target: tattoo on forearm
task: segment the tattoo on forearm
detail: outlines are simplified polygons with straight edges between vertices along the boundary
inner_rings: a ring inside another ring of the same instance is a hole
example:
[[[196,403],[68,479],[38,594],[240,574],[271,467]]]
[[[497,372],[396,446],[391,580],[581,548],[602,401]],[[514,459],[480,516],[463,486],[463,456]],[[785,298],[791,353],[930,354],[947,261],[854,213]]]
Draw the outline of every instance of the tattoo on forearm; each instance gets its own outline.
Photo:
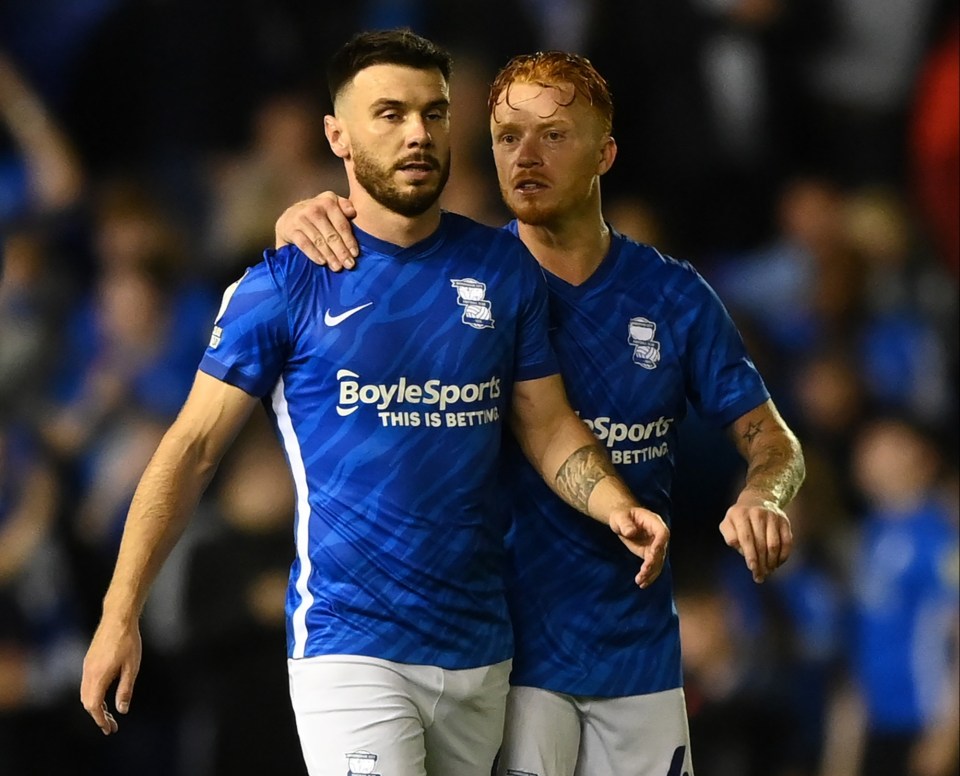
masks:
[[[742,435],[748,445],[761,433],[763,425],[762,421],[749,422],[748,429]]]
[[[779,506],[783,507],[793,499],[804,479],[805,469],[802,455],[798,449],[785,449],[773,444],[755,452],[746,477],[746,484],[749,488],[769,492]]]
[[[569,503],[582,511],[586,511],[590,496],[597,484],[606,477],[616,473],[609,460],[592,445],[587,445],[573,452],[559,469],[555,479],[557,492]]]

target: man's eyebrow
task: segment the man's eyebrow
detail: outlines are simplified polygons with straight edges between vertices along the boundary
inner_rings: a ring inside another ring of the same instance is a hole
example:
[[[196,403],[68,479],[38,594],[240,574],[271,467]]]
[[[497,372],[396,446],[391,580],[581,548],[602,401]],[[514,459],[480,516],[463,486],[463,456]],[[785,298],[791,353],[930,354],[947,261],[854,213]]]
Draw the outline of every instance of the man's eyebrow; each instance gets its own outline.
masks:
[[[560,129],[568,129],[574,125],[572,121],[562,118],[549,117],[540,121],[533,125],[533,130],[538,132],[553,128]],[[509,121],[496,124],[494,131],[499,133],[510,132],[516,132],[521,129],[523,125],[518,122]]]
[[[395,109],[400,108],[408,109],[413,106],[409,103],[401,100],[388,98],[382,98],[375,101],[371,106],[371,110],[375,112],[391,108]],[[446,98],[441,98],[427,103],[423,108],[424,111],[440,108],[446,110],[450,108],[450,101]]]

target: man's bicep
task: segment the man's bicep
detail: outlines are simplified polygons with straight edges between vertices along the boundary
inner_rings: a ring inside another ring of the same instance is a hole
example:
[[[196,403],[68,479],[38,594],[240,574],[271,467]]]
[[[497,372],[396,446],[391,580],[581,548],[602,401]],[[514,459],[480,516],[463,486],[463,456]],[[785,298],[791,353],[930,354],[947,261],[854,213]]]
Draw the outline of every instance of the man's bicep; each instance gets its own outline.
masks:
[[[239,388],[210,375],[203,371],[198,371],[192,388],[178,416],[169,430],[168,435],[184,444],[196,446],[197,455],[204,462],[215,465],[246,422],[259,400]]]

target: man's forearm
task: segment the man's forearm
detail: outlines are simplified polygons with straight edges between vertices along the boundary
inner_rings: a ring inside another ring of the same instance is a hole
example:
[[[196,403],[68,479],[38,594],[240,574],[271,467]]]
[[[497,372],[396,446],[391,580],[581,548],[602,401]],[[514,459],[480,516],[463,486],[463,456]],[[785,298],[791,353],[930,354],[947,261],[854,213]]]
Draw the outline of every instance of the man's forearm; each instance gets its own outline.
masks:
[[[636,500],[618,474],[607,454],[586,426],[572,413],[543,444],[538,467],[547,484],[570,506],[604,523],[608,522],[609,513],[614,509],[638,506]],[[536,456],[528,454],[537,466]]]
[[[735,443],[748,464],[743,493],[758,495],[782,508],[789,504],[799,489],[805,477],[805,466],[801,446],[795,435],[786,426],[773,406],[768,403],[740,419],[733,431]]]
[[[123,620],[136,619],[141,613],[151,586],[165,560],[181,535],[216,467],[215,463],[204,459],[199,443],[186,441],[169,431],[164,437],[146,469],[137,488],[127,517],[114,574],[104,599],[103,616]]]
[[[805,465],[799,445],[792,445],[785,441],[760,448],[756,454],[749,459],[744,491],[768,494],[771,501],[781,508],[785,507],[795,496],[805,478]]]
[[[570,454],[560,467],[555,476],[553,488],[569,505],[594,518],[606,523],[610,512],[614,509],[633,507],[639,505],[616,471],[607,454],[597,442],[593,441]]]

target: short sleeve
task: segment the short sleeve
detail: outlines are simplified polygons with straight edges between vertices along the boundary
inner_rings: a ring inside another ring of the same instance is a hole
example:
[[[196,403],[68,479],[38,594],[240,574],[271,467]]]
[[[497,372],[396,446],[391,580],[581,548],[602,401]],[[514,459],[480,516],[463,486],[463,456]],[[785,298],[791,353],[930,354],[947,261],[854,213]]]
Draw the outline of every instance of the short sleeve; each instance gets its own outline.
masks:
[[[287,295],[283,276],[269,251],[264,261],[247,270],[243,276],[225,290],[210,340],[199,366],[200,370],[216,378],[235,386],[256,397],[263,397],[271,391],[281,375],[288,352],[290,337],[289,332]]]
[[[519,246],[518,251],[522,269],[521,282],[521,303],[517,323],[517,342],[515,362],[515,380],[520,381],[542,378],[559,372],[559,367],[549,339],[548,328],[549,323],[547,288],[538,264],[524,247]]]
[[[703,417],[720,426],[725,426],[768,400],[770,395],[759,373],[747,352],[741,336],[729,314],[716,293],[693,268],[686,265],[690,274],[688,294],[692,319],[688,333],[687,394],[692,404]]]

